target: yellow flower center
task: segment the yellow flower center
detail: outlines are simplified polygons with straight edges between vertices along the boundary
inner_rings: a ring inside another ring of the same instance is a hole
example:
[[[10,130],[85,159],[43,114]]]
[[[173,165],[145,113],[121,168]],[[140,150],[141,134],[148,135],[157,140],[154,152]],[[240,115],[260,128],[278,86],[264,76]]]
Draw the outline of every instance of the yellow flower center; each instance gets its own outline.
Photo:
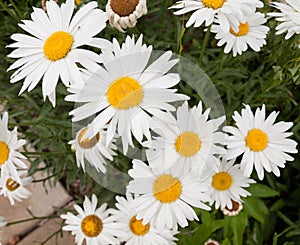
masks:
[[[192,132],[185,132],[181,134],[180,134],[177,139],[175,143],[175,147],[177,152],[183,156],[188,157],[195,155],[200,149],[201,147],[201,141],[197,134],[196,134]]]
[[[123,16],[128,16],[135,11],[136,7],[138,4],[140,0],[125,0],[127,1],[121,0],[111,0],[110,3],[110,5],[113,11],[117,14],[122,17]]]
[[[173,202],[177,200],[181,194],[182,190],[182,186],[180,180],[177,178],[169,174],[164,174],[166,175],[161,175],[155,179],[153,186],[153,192],[156,199],[163,203],[169,203]]]
[[[107,91],[106,95],[109,103],[117,109],[128,109],[132,107],[136,106],[140,104],[143,98],[143,91],[142,87],[139,83],[139,82],[132,78],[128,77],[122,77],[112,82]]]
[[[210,8],[217,9],[221,8],[226,0],[202,0],[202,4],[203,3],[205,7]]]
[[[20,184],[11,178],[8,178],[6,182],[6,186],[7,190],[10,190],[8,191],[12,192],[16,190],[20,187]]]
[[[253,129],[249,131],[245,139],[246,145],[247,146],[253,151],[257,152],[258,151],[262,151],[267,147],[268,143],[268,136],[262,130],[258,129]]]
[[[149,223],[145,225],[142,224],[142,219],[137,221],[136,216],[135,216],[131,218],[129,225],[130,229],[134,234],[138,236],[142,236],[148,233],[149,229],[150,229],[150,225]]]
[[[7,145],[7,144],[2,141],[0,141],[0,165],[4,164],[8,159],[9,155],[9,149]]]
[[[85,236],[90,237],[97,237],[101,232],[103,228],[103,223],[102,221],[98,216],[94,215],[89,215],[83,219],[81,223],[81,229]]]
[[[213,176],[212,185],[216,190],[223,191],[229,189],[232,184],[233,180],[232,181],[232,176],[226,172],[219,172]]]
[[[242,36],[246,35],[249,31],[249,25],[247,21],[246,23],[242,24],[244,23],[240,23],[239,26],[239,30],[240,31],[236,32],[231,28],[230,29],[230,33],[234,35],[235,36]]]
[[[80,5],[83,1],[84,0],[75,0],[76,5]]]
[[[83,128],[80,132],[78,138],[78,143],[80,147],[84,149],[88,149],[94,147],[99,141],[100,137],[100,133],[98,133],[92,138],[91,139],[85,138],[82,140],[82,139],[86,132],[88,128]]]
[[[43,47],[44,54],[49,60],[54,61],[64,58],[68,54],[71,49],[74,40],[72,35],[66,32],[62,31],[56,31],[58,32],[54,32],[51,36],[47,38]]]

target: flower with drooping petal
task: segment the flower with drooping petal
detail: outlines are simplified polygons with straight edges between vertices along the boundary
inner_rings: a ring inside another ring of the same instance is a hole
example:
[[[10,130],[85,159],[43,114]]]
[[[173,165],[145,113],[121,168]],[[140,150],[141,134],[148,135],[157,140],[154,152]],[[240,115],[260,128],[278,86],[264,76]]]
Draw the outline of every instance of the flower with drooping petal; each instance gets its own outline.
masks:
[[[300,2],[297,0],[286,0],[286,3],[278,2],[271,2],[270,5],[274,7],[280,11],[281,12],[276,12],[268,13],[268,16],[273,17],[275,17],[277,21],[282,22],[274,29],[278,30],[276,32],[277,35],[283,34],[281,33],[287,32],[285,39],[289,39],[290,38],[295,34],[300,34]]]
[[[243,205],[242,202],[236,202],[232,200],[231,199],[232,204],[232,208],[227,207],[227,206],[223,208],[222,207],[220,208],[224,215],[231,216],[235,216],[239,214],[242,210],[243,209]]]
[[[213,24],[211,30],[214,33],[216,33],[216,39],[219,40],[217,44],[219,46],[226,44],[224,51],[226,53],[233,52],[234,58],[238,54],[240,55],[248,49],[248,46],[252,48],[254,51],[259,52],[262,46],[266,44],[266,37],[270,27],[264,25],[267,21],[263,13],[257,12],[248,14],[246,18],[244,23],[239,23],[238,31],[236,33],[231,26],[230,29],[225,29],[222,25],[221,21],[218,18],[216,21],[217,24]]]
[[[191,16],[186,24],[186,27],[189,27],[194,24],[194,27],[200,27],[205,21],[205,26],[210,26],[213,22],[216,16],[219,20],[219,21],[225,29],[225,30],[229,30],[231,25],[235,31],[238,31],[238,27],[240,22],[244,23],[245,21],[244,16],[249,13],[254,12],[256,8],[260,8],[263,7],[263,3],[259,0],[184,0],[176,3],[174,6],[170,7],[172,9],[181,9],[173,13],[176,15],[181,15],[193,11],[195,11]]]
[[[74,215],[73,213],[69,212],[60,216],[61,218],[67,220],[65,221],[66,225],[62,229],[66,231],[71,231],[75,238],[76,244],[81,245],[85,239],[87,245],[92,245],[96,244],[103,245],[119,245],[119,241],[114,237],[123,232],[119,228],[118,224],[113,222],[112,218],[109,216],[110,212],[107,208],[107,203],[102,204],[98,209],[97,204],[98,200],[94,194],[93,193],[91,202],[86,195],[83,205],[84,209],[77,205],[73,205],[78,214]]]
[[[111,211],[113,219],[119,224],[123,226],[121,228],[125,233],[118,237],[121,243],[125,241],[127,245],[163,245],[174,245],[176,240],[178,239],[173,236],[178,232],[166,228],[158,229],[153,225],[149,223],[144,225],[142,219],[138,220],[136,217],[137,213],[130,207],[130,203],[134,200],[131,195],[127,195],[127,199],[120,196],[116,196],[116,201],[115,205],[118,209],[112,209]]]
[[[31,177],[27,177],[28,173],[28,171],[21,171],[23,170],[17,172],[20,178],[20,181],[17,181],[14,179],[9,175],[5,176],[5,178],[1,179],[0,184],[0,193],[9,199],[11,205],[15,205],[15,200],[19,201],[20,203],[23,199],[27,199],[31,194],[31,193],[28,189],[24,188],[33,181]]]
[[[106,11],[108,16],[110,25],[113,27],[117,28],[119,31],[124,32],[124,29],[129,28],[127,27],[132,28],[136,25],[137,21],[138,18],[147,13],[147,4],[146,0],[108,0],[106,7]]]
[[[74,9],[74,0],[68,0],[59,7],[54,0],[46,1],[47,10],[46,14],[41,8],[34,8],[30,18],[33,20],[23,20],[19,26],[31,35],[15,33],[11,37],[15,42],[7,47],[18,48],[10,53],[7,57],[19,59],[10,66],[8,70],[17,69],[11,77],[10,83],[14,83],[24,79],[20,94],[26,90],[31,91],[42,79],[42,87],[44,100],[47,96],[55,107],[56,97],[56,86],[60,78],[64,85],[68,87],[72,84],[77,83],[83,83],[77,63],[88,69],[97,70],[101,61],[100,56],[91,51],[79,47],[85,45],[102,47],[102,39],[93,37],[105,28],[107,19],[106,13],[97,8],[97,2],[93,1],[85,5],[72,17]]]
[[[107,146],[117,133],[121,138],[123,145],[123,152],[126,154],[129,145],[133,146],[132,134],[137,141],[141,144],[144,134],[149,141],[151,140],[150,129],[152,121],[151,115],[157,115],[163,111],[174,111],[175,107],[169,103],[190,98],[181,94],[177,94],[175,89],[169,89],[179,83],[180,79],[179,74],[167,72],[178,63],[178,59],[171,59],[172,55],[171,51],[166,52],[158,58],[152,64],[148,64],[152,51],[152,46],[148,46],[142,44],[142,34],[139,39],[135,42],[134,38],[127,37],[121,48],[118,43],[114,38],[113,45],[113,51],[104,51],[101,57],[103,60],[103,67],[93,74],[83,88],[74,94],[66,96],[66,100],[85,104],[80,106],[69,113],[73,116],[73,121],[79,121],[87,118],[91,116],[95,116],[86,133],[86,137],[90,138],[96,135],[99,130],[108,124],[106,143]],[[71,92],[75,90],[68,89]]]
[[[232,200],[236,202],[241,201],[241,197],[246,197],[252,194],[242,188],[249,187],[250,183],[255,183],[255,181],[249,178],[244,176],[243,172],[240,168],[240,164],[233,164],[234,160],[228,162],[223,158],[220,165],[215,168],[214,172],[213,172],[211,181],[211,185],[207,193],[211,198],[210,206],[215,202],[215,208],[218,209],[219,207],[223,208],[227,206],[230,210],[232,207]]]
[[[69,142],[69,144],[75,144],[76,158],[77,166],[79,167],[81,166],[85,172],[85,160],[86,160],[99,171],[105,173],[106,169],[104,165],[106,165],[106,159],[112,161],[116,153],[113,151],[117,149],[113,141],[107,147],[105,146],[106,138],[106,131],[102,128],[93,138],[89,139],[85,137],[85,134],[88,128],[89,127],[84,127],[78,131],[75,139]]]
[[[224,127],[224,130],[232,135],[227,138],[226,144],[228,149],[227,151],[226,158],[230,160],[242,155],[241,166],[246,176],[250,176],[254,166],[260,180],[264,179],[264,169],[268,172],[273,172],[276,176],[280,176],[279,167],[284,169],[286,161],[292,161],[295,159],[287,153],[297,153],[297,142],[287,138],[293,134],[286,131],[293,126],[293,122],[283,122],[283,121],[275,123],[275,121],[279,113],[274,111],[266,118],[265,105],[256,109],[255,114],[253,114],[249,105],[245,105],[240,114],[235,110],[233,118],[237,127],[229,126]]]

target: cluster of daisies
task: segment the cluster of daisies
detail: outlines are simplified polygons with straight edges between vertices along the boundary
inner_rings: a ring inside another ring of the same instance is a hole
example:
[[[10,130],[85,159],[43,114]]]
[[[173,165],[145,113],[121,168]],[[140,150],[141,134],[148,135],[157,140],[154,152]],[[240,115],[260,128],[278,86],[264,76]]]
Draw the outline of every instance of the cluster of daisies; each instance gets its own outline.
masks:
[[[223,211],[224,215],[238,215],[242,207],[242,198],[251,195],[245,188],[256,181],[250,178],[255,167],[258,178],[262,181],[265,171],[280,175],[280,168],[284,168],[286,162],[294,160],[288,153],[297,153],[297,142],[287,138],[293,134],[287,131],[292,127],[292,123],[284,122],[275,122],[278,112],[273,112],[267,117],[264,105],[253,112],[248,104],[240,113],[235,112],[233,118],[237,126],[225,126],[221,132],[220,127],[226,117],[209,119],[210,109],[203,111],[201,102],[196,106],[189,108],[188,103],[184,102],[176,111],[175,116],[170,112],[161,112],[159,116],[152,116],[153,124],[149,129],[155,133],[146,143],[148,148],[146,151],[147,163],[135,158],[132,162],[132,168],[127,172],[132,179],[127,186],[127,193],[125,197],[116,196],[116,208],[106,209],[107,205],[103,204],[100,208],[96,209],[97,198],[93,195],[91,203],[86,196],[83,211],[78,205],[74,206],[79,215],[69,213],[60,217],[66,220],[66,225],[62,229],[70,231],[76,236],[76,241],[79,245],[85,238],[88,244],[118,244],[122,242],[129,244],[173,244],[176,240],[175,236],[179,231],[178,227],[187,227],[189,221],[199,220],[194,208],[210,210],[212,206]],[[102,137],[100,133],[99,136],[84,140],[85,144],[97,150],[94,143]],[[143,120],[140,124],[145,125]],[[122,139],[123,134],[119,134]],[[79,151],[84,149],[75,149]]]
[[[84,126],[78,129],[75,139],[68,143],[75,146],[77,166],[85,170],[86,164],[93,166],[97,171],[106,172],[106,166],[117,154],[116,139],[120,138],[122,142],[122,153],[126,155],[130,146],[134,148],[137,142],[146,149],[146,162],[135,158],[128,173],[131,178],[125,197],[117,196],[115,208],[107,208],[107,203],[97,207],[97,197],[93,195],[91,200],[86,196],[82,208],[75,204],[76,215],[70,212],[60,216],[67,224],[62,228],[75,234],[76,243],[99,244],[175,244],[179,227],[187,227],[189,221],[199,220],[194,208],[210,210],[211,206],[222,209],[225,215],[237,215],[242,206],[242,198],[251,195],[246,189],[254,180],[250,178],[254,168],[259,179],[263,180],[265,171],[279,175],[286,162],[294,159],[288,154],[297,152],[297,143],[289,137],[292,123],[275,122],[278,112],[273,112],[267,117],[264,105],[253,112],[249,105],[233,116],[236,126],[222,126],[226,116],[210,119],[210,109],[204,110],[202,103],[190,108],[188,104],[189,97],[178,93],[174,87],[181,81],[180,74],[169,71],[178,64],[178,59],[172,57],[172,51],[165,52],[153,59],[152,46],[143,45],[143,35],[137,39],[127,36],[125,42],[121,44],[114,38],[111,42],[96,36],[105,28],[107,21],[121,31],[136,24],[138,18],[147,12],[146,0],[127,1],[109,0],[105,12],[99,9],[95,0],[82,5],[74,15],[74,0],[68,0],[60,6],[54,0],[45,2],[46,11],[34,7],[30,20],[23,20],[19,26],[31,35],[14,33],[11,37],[15,42],[8,48],[17,48],[7,56],[19,59],[10,66],[9,70],[16,70],[11,77],[10,83],[24,81],[20,93],[33,90],[41,80],[44,100],[48,97],[54,107],[56,103],[56,85],[60,79],[70,93],[64,100],[76,103],[76,108],[70,112],[73,122],[84,122]],[[195,10],[186,25],[198,27],[203,23],[217,34],[218,46],[226,43],[225,52],[232,50],[234,56],[247,50],[247,45],[258,52],[263,45],[269,28],[263,25],[266,21],[264,15],[254,11],[264,5],[259,0],[202,0],[196,1],[186,0],[170,8],[180,9],[175,14],[183,14]],[[30,192],[23,187],[31,181],[21,169],[27,169],[22,160],[26,158],[16,150],[25,144],[25,140],[17,140],[16,128],[11,133],[7,128],[8,113],[4,113],[0,127],[0,142],[1,192],[13,202],[29,196]],[[286,21],[286,13],[300,4],[291,0],[289,9],[274,3],[283,13],[274,15],[280,21]],[[285,24],[278,32],[287,31]],[[295,28],[288,37],[299,32]],[[295,24],[294,20],[287,20],[290,25]],[[90,50],[101,49],[99,53]],[[16,195],[8,194],[18,190]],[[175,107],[173,101],[180,105]]]
[[[178,2],[169,9],[177,9],[174,13],[176,15],[182,15],[191,12],[193,12],[186,24],[186,28],[192,26],[199,27],[204,24],[208,28],[204,31],[210,31],[215,34],[215,38],[218,40],[217,45],[222,47],[225,43],[224,53],[228,53],[232,50],[233,56],[240,55],[248,49],[248,45],[252,49],[257,52],[266,44],[266,40],[267,34],[270,28],[265,25],[267,21],[265,14],[256,10],[260,8],[265,7],[262,1],[258,0],[184,0]],[[281,34],[287,31],[286,39],[288,39],[295,34],[300,34],[300,16],[299,12],[300,8],[300,3],[296,0],[286,0],[286,3],[271,2],[270,6],[277,8],[280,12],[268,13],[268,17],[276,17],[276,21],[283,22],[276,27],[276,34]]]

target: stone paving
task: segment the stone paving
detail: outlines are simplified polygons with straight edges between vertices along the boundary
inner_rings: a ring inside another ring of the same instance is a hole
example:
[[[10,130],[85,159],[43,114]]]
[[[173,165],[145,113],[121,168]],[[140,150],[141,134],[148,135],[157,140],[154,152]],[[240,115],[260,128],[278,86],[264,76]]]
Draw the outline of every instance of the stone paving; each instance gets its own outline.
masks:
[[[22,202],[17,202],[15,206],[11,206],[8,200],[3,196],[0,197],[0,215],[6,218],[7,222],[9,222],[26,219],[32,217],[27,209],[37,217],[48,216],[55,214],[55,208],[63,208],[71,202],[72,198],[67,193],[61,184],[57,183],[55,187],[51,188],[47,183],[44,188],[43,183],[34,183],[27,188],[32,192],[32,196]],[[61,225],[61,219],[53,220],[52,219],[48,221],[42,220],[36,220],[22,223],[2,228],[1,239],[2,245],[11,245],[13,244],[24,245],[31,244],[39,244],[47,239],[52,234],[59,229]],[[59,239],[57,244],[65,244],[70,245],[74,244],[74,238],[68,233],[64,231],[63,236],[64,237]],[[52,245],[56,244],[54,235],[53,239],[49,240],[46,244]],[[16,243],[19,239],[20,241]]]
[[[56,208],[66,208],[72,201],[72,197],[68,194],[64,188],[59,182],[54,186],[50,186],[48,181],[45,185],[41,182],[29,184],[27,187],[32,193],[30,197],[20,202],[16,201],[16,206],[11,206],[8,199],[1,195],[0,198],[0,216],[5,217],[6,221],[10,222],[32,218],[30,212],[37,217],[41,217],[55,215]],[[2,233],[0,234],[2,245],[25,245],[40,244],[46,240],[49,236],[59,230],[61,223],[60,219],[52,220],[36,220],[25,222],[7,227],[1,228]],[[45,244],[50,245],[60,244],[69,245],[75,244],[73,236],[67,232],[63,232],[63,238],[61,238],[59,233],[57,244],[56,241],[56,236],[55,236]],[[40,173],[37,173],[33,176],[36,180],[46,178]]]

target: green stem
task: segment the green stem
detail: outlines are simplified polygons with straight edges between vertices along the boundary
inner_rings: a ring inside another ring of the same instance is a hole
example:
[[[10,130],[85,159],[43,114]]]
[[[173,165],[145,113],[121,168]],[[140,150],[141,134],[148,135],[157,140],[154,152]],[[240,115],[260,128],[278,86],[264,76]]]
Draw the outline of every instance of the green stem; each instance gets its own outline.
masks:
[[[14,14],[12,10],[8,8],[6,4],[2,2],[2,0],[0,2],[1,7],[12,17],[18,22],[19,22],[19,18]]]
[[[11,222],[8,222],[6,225],[6,227],[8,227],[12,225],[18,224],[31,221],[36,220],[51,219],[60,218],[60,216],[56,216],[55,215],[51,216],[41,216],[39,217],[35,216],[31,218],[20,220],[15,221]]]
[[[211,26],[213,25],[210,25],[207,30],[205,35],[201,51],[198,62],[199,66],[200,65],[202,61],[206,47],[208,42],[211,29]]]
[[[21,18],[22,18],[22,14],[18,8],[17,7],[12,0],[10,0],[10,3],[14,8],[16,12],[19,16]]]
[[[36,180],[33,180],[32,183],[34,183],[43,182],[48,180],[56,176],[58,176],[62,173],[58,173],[54,174],[44,178]]]
[[[28,156],[50,156],[63,155],[67,155],[71,153],[67,152],[21,152],[23,155]]]
[[[179,52],[178,50],[179,57],[180,59],[183,49],[183,39],[185,31],[186,30],[184,26],[184,16],[183,14],[181,25],[181,30],[179,40]]]

